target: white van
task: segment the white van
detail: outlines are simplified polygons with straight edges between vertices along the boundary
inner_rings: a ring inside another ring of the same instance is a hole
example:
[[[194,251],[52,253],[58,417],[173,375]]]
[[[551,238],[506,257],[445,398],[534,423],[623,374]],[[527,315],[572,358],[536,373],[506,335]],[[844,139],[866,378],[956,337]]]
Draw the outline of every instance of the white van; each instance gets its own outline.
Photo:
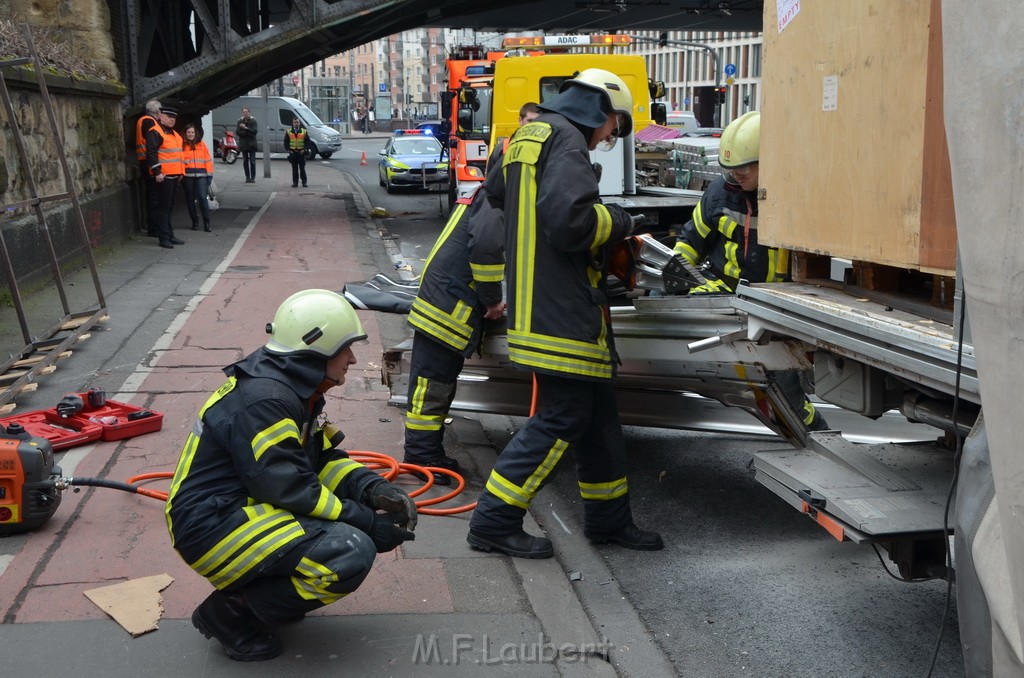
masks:
[[[700,127],[694,113],[690,111],[671,111],[667,113],[666,126],[678,130],[684,134],[694,133]]]
[[[260,130],[257,140],[262,151],[264,141],[269,141],[269,150],[273,153],[285,153],[284,138],[286,131],[290,128],[294,117],[298,117],[307,131],[314,148],[307,151],[307,158],[311,159],[318,153],[322,158],[327,159],[340,150],[342,145],[341,134],[321,121],[314,112],[299,100],[289,97],[268,96],[265,108],[262,96],[243,96],[212,111],[213,134],[217,138],[221,137],[225,129],[234,131],[243,107],[248,107],[251,115],[258,122]]]

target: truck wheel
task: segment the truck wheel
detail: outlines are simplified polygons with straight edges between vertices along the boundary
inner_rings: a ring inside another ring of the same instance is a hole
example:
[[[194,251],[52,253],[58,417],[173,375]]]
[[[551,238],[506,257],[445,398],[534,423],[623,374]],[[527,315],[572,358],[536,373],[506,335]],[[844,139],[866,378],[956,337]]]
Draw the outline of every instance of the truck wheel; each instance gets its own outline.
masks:
[[[304,149],[304,154],[307,161],[314,160],[317,154],[317,150],[315,147],[312,147]]]
[[[320,157],[326,160],[333,156],[333,152],[322,152],[321,154],[320,152]]]

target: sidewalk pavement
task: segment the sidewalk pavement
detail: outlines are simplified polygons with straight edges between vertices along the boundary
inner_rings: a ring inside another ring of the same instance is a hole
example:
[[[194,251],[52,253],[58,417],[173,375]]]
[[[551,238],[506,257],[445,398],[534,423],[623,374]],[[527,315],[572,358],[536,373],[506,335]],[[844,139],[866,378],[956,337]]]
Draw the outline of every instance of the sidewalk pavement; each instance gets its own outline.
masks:
[[[205,639],[189,622],[192,610],[212,589],[171,550],[160,501],[106,488],[87,487],[80,493],[66,492],[53,518],[33,533],[0,539],[0,638],[5,676],[73,673],[80,678],[111,675],[240,676],[271,671],[280,676],[618,676],[603,654],[646,654],[653,645],[632,618],[615,585],[605,587],[594,611],[603,618],[595,625],[588,616],[560,559],[530,561],[472,551],[465,542],[469,514],[421,517],[416,540],[380,557],[364,585],[350,596],[280,630],[285,654],[269,662],[252,666],[227,659],[217,641]],[[245,185],[240,168],[218,165],[221,210],[213,215],[214,234],[181,230],[188,218],[176,213],[177,232],[188,244],[164,252],[145,236],[100,259],[110,320],[31,395],[20,399],[16,413],[53,406],[62,392],[106,384],[107,397],[164,413],[163,430],[134,438],[79,447],[56,455],[65,475],[123,480],[141,473],[172,471],[198,408],[224,380],[221,368],[265,343],[263,327],[281,301],[300,288],[321,287],[338,290],[346,282],[367,279],[386,261],[366,195],[347,172],[311,174],[310,189],[292,189],[288,169],[275,164],[276,178]],[[402,459],[402,412],[387,405],[388,392],[380,383],[381,323],[401,320],[360,311],[370,342],[357,346],[357,360],[341,393],[330,392],[326,412],[346,432],[348,449],[381,451]],[[174,581],[160,593],[163,610],[158,629],[134,638],[83,595],[83,591],[166,572]],[[447,441],[466,469],[468,486],[459,503],[475,501],[497,452],[477,420],[455,417]],[[559,534],[555,550],[587,547]],[[575,563],[590,557],[593,573],[601,567],[599,555],[574,554]],[[642,675],[668,675],[659,668]],[[529,516],[527,530],[539,532]],[[544,494],[537,501],[552,509]]]

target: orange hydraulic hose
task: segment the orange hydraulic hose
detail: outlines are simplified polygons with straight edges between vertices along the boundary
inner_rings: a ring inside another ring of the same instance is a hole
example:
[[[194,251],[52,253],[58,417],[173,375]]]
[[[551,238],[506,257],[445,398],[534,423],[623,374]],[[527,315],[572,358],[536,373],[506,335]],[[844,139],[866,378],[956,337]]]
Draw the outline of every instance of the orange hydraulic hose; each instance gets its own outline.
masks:
[[[424,515],[452,515],[473,510],[477,503],[448,508],[428,508],[428,507],[448,501],[459,495],[466,486],[464,478],[456,472],[440,467],[427,467],[399,462],[387,454],[369,451],[349,451],[349,457],[374,470],[388,469],[381,475],[390,482],[400,475],[408,475],[419,474],[427,478],[421,487],[409,492],[410,497],[415,498],[430,489],[434,484],[434,473],[447,475],[456,481],[456,487],[450,491],[437,497],[416,501],[417,512]],[[127,484],[135,485],[143,481],[173,478],[173,472],[154,472],[135,475],[127,480]],[[163,501],[167,500],[169,493],[142,488],[135,488],[135,493]]]

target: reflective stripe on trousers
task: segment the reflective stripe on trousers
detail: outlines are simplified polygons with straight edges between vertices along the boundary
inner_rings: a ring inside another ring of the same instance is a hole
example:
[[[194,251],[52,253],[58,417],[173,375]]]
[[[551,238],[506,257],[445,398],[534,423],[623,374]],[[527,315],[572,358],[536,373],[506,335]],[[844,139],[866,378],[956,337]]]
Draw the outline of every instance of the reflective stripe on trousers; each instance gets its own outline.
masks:
[[[606,532],[613,531],[632,523],[625,470],[625,446],[612,381],[588,381],[545,375],[537,373],[538,409],[508,444],[499,456],[471,520],[471,530],[485,534],[500,535],[520,529],[525,511],[535,495],[548,481],[555,466],[566,451],[573,455],[584,509],[584,528],[589,531]]]
[[[445,454],[443,445],[444,423],[455,395],[456,381],[464,363],[464,358],[461,354],[416,330],[414,334],[412,355],[410,362],[410,377],[405,425],[405,461],[412,463],[423,463],[430,462]]]

